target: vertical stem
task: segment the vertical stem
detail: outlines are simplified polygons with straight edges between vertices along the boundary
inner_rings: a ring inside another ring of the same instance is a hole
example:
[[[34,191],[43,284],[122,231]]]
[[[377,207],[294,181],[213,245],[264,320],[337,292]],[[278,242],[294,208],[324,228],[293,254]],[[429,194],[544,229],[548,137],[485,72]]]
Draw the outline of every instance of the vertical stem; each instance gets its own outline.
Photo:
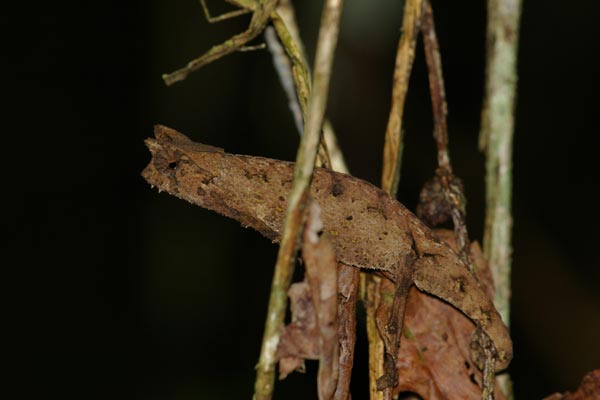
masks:
[[[512,223],[511,206],[512,184],[512,155],[515,101],[517,78],[517,56],[521,7],[521,0],[488,0],[486,51],[486,78],[480,137],[480,149],[486,153],[486,214],[483,245],[485,255],[489,263],[495,286],[494,304],[508,326],[510,318],[511,233]],[[501,388],[508,399],[513,397],[510,379],[506,373],[498,377]]]
[[[433,11],[429,1],[424,1],[421,28],[426,59],[428,70],[428,74],[432,105],[432,111],[434,122],[434,130],[433,135],[437,145],[438,153],[438,166],[445,169],[448,173],[452,173],[448,148],[447,115],[447,104],[442,70],[441,57],[434,22]]]
[[[512,148],[514,121],[515,97],[517,78],[516,68],[521,0],[488,0],[488,14],[485,94],[480,137],[480,147],[486,154],[486,217],[484,235],[484,251],[490,265],[495,284],[495,295],[494,302],[505,323],[509,324],[510,277],[511,265],[511,229],[512,225],[511,208],[512,180]]]
[[[384,343],[378,331],[375,315],[381,300],[381,295],[380,291],[382,278],[378,277],[371,273],[361,272],[361,279],[363,287],[363,300],[367,313],[366,324],[368,339],[369,369],[369,386],[370,400],[391,400],[391,390],[379,391],[377,387],[377,379],[384,375],[384,356],[385,352]]]
[[[320,139],[327,98],[334,55],[339,29],[339,24],[343,0],[327,0],[324,6],[316,52],[313,84],[308,103],[308,112],[297,155],[293,181],[289,196],[285,225],[274,273],[263,339],[256,377],[254,399],[259,400],[271,399],[274,387],[276,353],[284,320],[287,301],[287,293],[293,273],[298,241],[300,237],[304,212]]]
[[[422,6],[423,0],[406,0],[403,13],[402,34],[398,44],[394,71],[391,108],[386,131],[383,159],[382,188],[392,195],[396,194],[399,182],[402,150],[403,131],[402,127],[404,107],[410,76],[415,55],[416,44],[421,22]]]
[[[434,123],[434,130],[433,134],[437,147],[438,168],[434,179],[438,179],[442,186],[446,201],[450,204],[455,236],[459,249],[459,257],[472,272],[473,268],[469,254],[470,244],[466,222],[466,201],[460,180],[452,174],[452,167],[448,147],[449,141],[447,123],[447,106],[440,51],[436,32],[432,7],[429,0],[424,0],[421,29],[427,66],[432,105],[432,111]]]

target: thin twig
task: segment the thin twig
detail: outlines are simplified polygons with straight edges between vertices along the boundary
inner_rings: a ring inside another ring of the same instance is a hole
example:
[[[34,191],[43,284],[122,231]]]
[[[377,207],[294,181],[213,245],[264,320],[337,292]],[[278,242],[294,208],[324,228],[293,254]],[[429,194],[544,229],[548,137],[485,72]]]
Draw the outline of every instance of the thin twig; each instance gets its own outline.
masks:
[[[383,391],[379,391],[377,387],[377,379],[384,375],[384,358],[385,350],[384,343],[377,328],[376,315],[376,311],[381,301],[381,278],[371,273],[361,272],[361,281],[363,302],[365,306],[367,314],[366,324],[368,341],[369,363],[369,384],[370,400],[391,400],[391,390],[387,389]]]
[[[287,292],[293,273],[298,241],[301,231],[304,212],[321,134],[335,49],[338,37],[340,16],[343,0],[327,0],[324,6],[317,45],[312,91],[309,98],[307,117],[296,160],[294,178],[288,199],[288,206],[283,234],[274,273],[260,357],[257,369],[254,399],[259,400],[271,399],[274,387],[276,352],[285,315],[287,300]]]
[[[480,137],[480,148],[486,153],[486,214],[483,243],[484,253],[489,263],[495,286],[494,303],[505,324],[510,325],[510,312],[511,238],[512,221],[511,208],[512,184],[512,156],[515,102],[517,82],[517,56],[521,7],[521,0],[488,0],[485,95],[483,104]],[[507,398],[512,398],[512,390],[509,375],[504,373],[499,378],[501,388]]]
[[[272,17],[273,24],[278,35],[291,63],[291,71],[296,89],[297,97],[302,113],[303,120],[307,118],[307,104],[310,91],[310,76],[308,67],[304,61],[304,57],[300,52],[300,47],[298,46],[283,20],[278,13],[274,13]],[[331,168],[331,162],[328,149],[322,135],[317,156],[317,165]],[[287,17],[294,18],[293,10],[288,12]],[[291,4],[287,7],[291,10]]]
[[[272,17],[273,25],[288,56],[292,74],[297,96],[296,100],[299,104],[302,111],[303,118],[306,118],[307,106],[307,101],[310,91],[310,70],[307,64],[295,17],[295,13],[291,2],[284,0],[278,6]],[[318,154],[318,165],[341,172],[347,173],[348,171],[340,149],[337,143],[337,139],[329,121],[325,120],[323,129],[326,130],[321,138]],[[336,155],[336,159],[332,161],[332,153]],[[280,79],[284,78],[280,73]],[[287,84],[282,81],[282,85]],[[332,167],[335,164],[337,168]]]
[[[304,46],[299,31],[298,25],[295,16],[295,12],[292,4],[290,0],[280,0],[276,10],[277,15],[279,16],[286,26],[292,41],[295,45],[298,55],[297,59],[305,66],[306,74],[310,78],[310,71]],[[322,141],[324,149],[327,149],[328,160],[331,168],[336,171],[348,174],[349,171],[341,150],[338,144],[337,137],[330,121],[326,117],[323,127],[323,137]],[[274,18],[274,25],[277,23]],[[310,82],[309,78],[305,81]]]
[[[429,0],[424,0],[421,30],[423,40],[428,71],[430,91],[431,95],[434,126],[433,134],[437,147],[438,168],[435,179],[439,179],[446,200],[450,205],[455,234],[459,249],[459,254],[463,262],[473,271],[473,266],[470,259],[470,243],[466,223],[466,202],[460,180],[453,175],[448,147],[447,112],[447,106],[440,51],[436,32],[432,7]]]
[[[448,150],[447,113],[447,106],[440,52],[434,23],[432,7],[429,1],[424,1],[421,31],[423,35],[423,40],[428,70],[434,125],[434,138],[436,142],[438,150],[438,166],[452,173],[452,169]]]
[[[244,15],[249,13],[253,11],[253,10],[247,8],[243,8],[236,10],[230,11],[220,15],[213,17],[210,13],[205,0],[200,0],[200,3],[203,9],[206,18],[209,23],[215,23],[234,18],[238,16]]]
[[[488,16],[485,95],[480,136],[480,148],[486,152],[486,216],[484,236],[484,252],[490,265],[496,288],[494,302],[505,323],[509,323],[511,240],[512,149],[517,72],[516,70],[521,0],[488,0]]]
[[[400,169],[402,158],[402,152],[403,132],[402,128],[404,108],[409,81],[415,54],[416,44],[421,21],[422,7],[423,0],[406,0],[403,13],[402,32],[398,45],[394,70],[391,108],[386,131],[383,157],[382,188],[392,195],[396,195],[400,174]]]
[[[292,114],[297,130],[301,133],[303,129],[303,123],[302,110],[295,91],[294,78],[292,72],[292,66],[286,54],[284,49],[277,38],[274,27],[267,27],[264,32],[265,40],[268,48],[272,55],[274,66],[279,78],[280,82],[288,100],[288,105]]]

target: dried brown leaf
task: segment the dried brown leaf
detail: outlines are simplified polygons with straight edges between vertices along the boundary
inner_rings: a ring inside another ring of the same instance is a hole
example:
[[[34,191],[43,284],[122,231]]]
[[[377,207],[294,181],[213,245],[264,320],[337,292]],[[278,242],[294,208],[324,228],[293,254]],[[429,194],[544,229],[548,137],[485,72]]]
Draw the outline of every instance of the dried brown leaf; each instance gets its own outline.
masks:
[[[584,376],[578,389],[574,393],[568,392],[562,394],[556,393],[543,399],[546,400],[600,400],[600,369],[597,369],[590,372]]]
[[[305,263],[306,271],[306,278],[310,286],[312,299],[317,318],[319,353],[319,368],[317,380],[318,386],[318,396],[320,400],[330,399],[333,395],[336,388],[338,378],[339,356],[337,308],[338,291],[337,284],[337,275],[338,267],[335,251],[327,233],[323,233],[323,224],[320,217],[320,208],[314,201],[309,204],[309,210],[302,248],[302,257]]]
[[[476,328],[473,322],[455,308],[441,300],[412,288],[409,294],[405,317],[405,327],[397,362],[399,383],[394,389],[395,394],[408,391],[419,394],[423,399],[482,399],[482,374],[470,359],[470,342]],[[479,279],[485,283],[486,291],[490,297],[492,284],[488,269],[478,244],[473,241],[470,256],[475,264]],[[453,231],[437,230],[436,233],[451,246],[456,246]],[[497,386],[495,392],[497,400],[505,398]],[[391,288],[389,283],[387,289]]]
[[[276,357],[279,361],[279,375],[280,379],[284,379],[288,375],[295,370],[301,372],[305,372],[304,360],[307,359],[315,360],[319,358],[320,351],[319,336],[316,314],[312,300],[310,287],[306,280],[291,285],[288,294],[290,299],[292,320],[284,329],[281,335]]]

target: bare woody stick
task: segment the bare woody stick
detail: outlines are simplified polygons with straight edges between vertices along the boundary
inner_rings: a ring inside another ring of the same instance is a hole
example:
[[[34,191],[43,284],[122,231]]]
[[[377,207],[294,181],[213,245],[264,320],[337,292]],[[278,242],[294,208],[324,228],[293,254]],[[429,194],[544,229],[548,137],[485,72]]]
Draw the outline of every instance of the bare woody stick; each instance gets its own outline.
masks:
[[[288,93],[288,98],[295,103],[300,111],[300,134],[302,134],[304,120],[306,119],[308,110],[308,98],[310,93],[309,70],[304,60],[305,59],[300,50],[300,47],[288,29],[282,17],[276,11],[272,17],[273,26],[286,52],[277,55],[273,50],[279,43],[276,38],[269,39],[267,35],[268,29],[265,33],[265,39],[270,40],[270,48],[275,62],[280,66],[275,68],[285,90],[286,86],[291,89]],[[331,169],[331,162],[328,149],[322,136],[317,155],[318,166],[324,166]],[[293,14],[287,9],[286,17],[293,17]],[[292,81],[289,80],[290,75],[285,73],[284,70],[290,70]],[[290,3],[288,9],[292,9]]]
[[[512,221],[511,208],[512,184],[512,155],[515,101],[517,84],[517,56],[521,7],[521,0],[488,0],[485,93],[481,119],[480,148],[486,155],[486,214],[483,243],[484,253],[489,263],[495,286],[494,303],[507,327],[510,321],[510,310],[511,238]],[[512,397],[512,390],[509,376],[505,374],[499,376],[500,385],[506,397]]]
[[[437,37],[434,24],[433,11],[430,3],[426,0],[423,6],[423,14],[421,28],[423,35],[423,40],[428,71],[434,123],[434,138],[436,141],[438,152],[438,166],[445,169],[451,173],[452,171],[448,150],[447,113],[447,104],[443,77],[441,59]]]
[[[421,28],[428,71],[434,123],[434,130],[433,135],[436,142],[438,154],[438,168],[435,179],[439,179],[444,192],[444,196],[450,205],[455,234],[459,249],[459,253],[464,263],[472,270],[472,264],[469,258],[470,243],[466,223],[466,206],[461,183],[453,174],[448,147],[447,106],[440,51],[434,22],[433,11],[429,0],[424,0]]]
[[[394,71],[391,108],[385,135],[385,141],[383,159],[382,188],[392,195],[397,193],[402,155],[402,145],[403,137],[402,124],[404,108],[409,81],[415,54],[415,49],[421,22],[423,0],[407,0],[404,6],[402,28],[402,35],[398,44]]]
[[[480,149],[486,153],[486,216],[483,245],[493,276],[496,288],[494,302],[505,323],[509,324],[510,275],[511,253],[511,230],[512,226],[511,207],[512,181],[512,146],[514,123],[514,115],[517,74],[516,70],[521,0],[488,0],[488,8],[485,93],[480,134]]]
[[[293,43],[300,57],[289,57],[294,61],[301,63],[305,67],[297,66],[293,66],[293,70],[299,72],[306,71],[307,76],[311,76],[307,63],[307,59],[303,43],[300,36],[293,6],[290,0],[280,0],[275,12],[280,18],[273,18],[273,24],[277,30],[281,41],[284,42],[284,38],[280,32],[284,29],[277,29],[279,25],[285,27],[290,37],[289,43]],[[336,136],[332,126],[329,120],[325,119],[323,126],[323,140],[324,146],[327,150],[332,170],[349,174],[348,169],[341,150],[338,144]],[[301,89],[297,84],[298,98],[301,94]],[[296,82],[301,83],[299,79],[295,78]],[[290,49],[286,47],[288,53]]]
[[[327,0],[324,6],[316,52],[313,84],[308,103],[308,113],[296,160],[293,183],[288,199],[288,206],[282,238],[274,273],[263,339],[256,377],[254,399],[259,400],[271,399],[274,387],[276,352],[284,322],[287,299],[287,292],[294,270],[294,260],[301,231],[304,212],[318,147],[328,94],[329,83],[339,28],[340,17],[343,0]]]

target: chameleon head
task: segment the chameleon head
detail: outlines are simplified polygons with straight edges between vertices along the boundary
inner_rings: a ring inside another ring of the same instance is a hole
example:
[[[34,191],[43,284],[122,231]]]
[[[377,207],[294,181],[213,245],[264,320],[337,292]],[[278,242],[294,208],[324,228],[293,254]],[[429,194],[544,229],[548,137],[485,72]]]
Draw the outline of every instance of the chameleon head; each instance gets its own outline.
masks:
[[[155,138],[146,138],[145,143],[152,155],[152,159],[142,173],[142,177],[151,185],[157,187],[160,191],[164,191],[180,197],[186,197],[181,191],[186,189],[185,181],[190,180],[201,181],[211,177],[211,166],[215,164],[209,160],[213,156],[222,153],[222,149],[193,142],[181,133],[161,125],[157,125],[154,130]]]

